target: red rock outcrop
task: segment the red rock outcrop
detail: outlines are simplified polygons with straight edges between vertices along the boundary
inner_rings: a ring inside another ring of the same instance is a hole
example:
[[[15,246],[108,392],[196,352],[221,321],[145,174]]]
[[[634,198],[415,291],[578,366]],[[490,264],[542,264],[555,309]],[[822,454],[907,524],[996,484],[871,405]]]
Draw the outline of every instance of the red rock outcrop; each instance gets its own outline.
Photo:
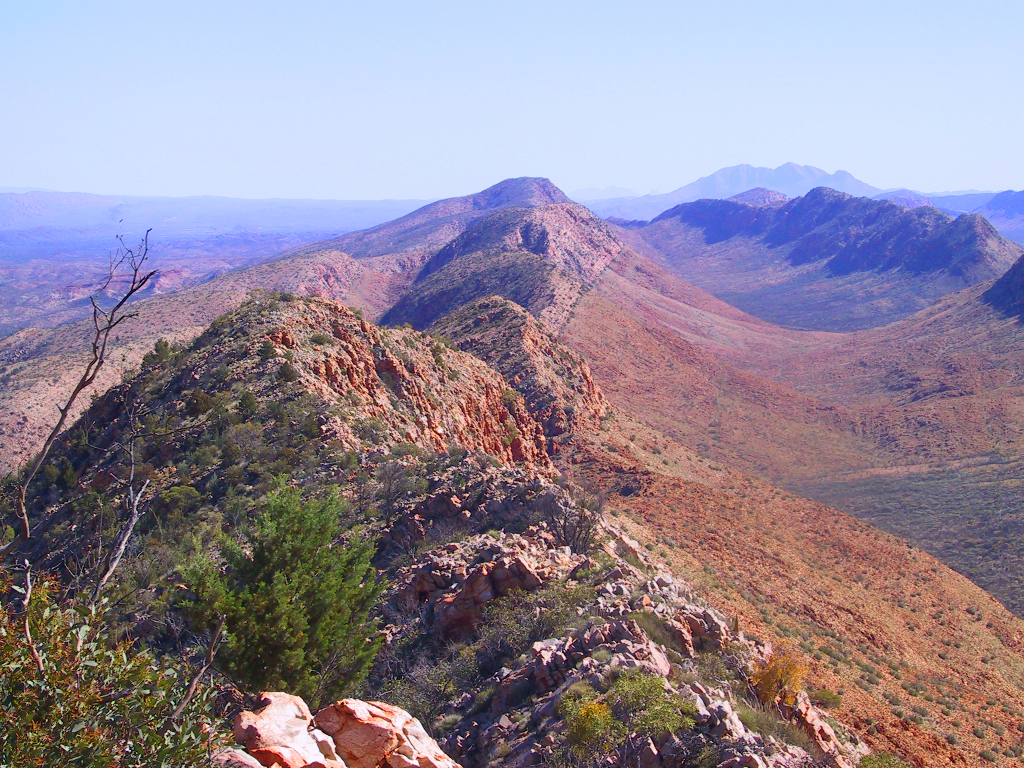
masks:
[[[577,430],[598,430],[603,419],[610,411],[610,405],[594,381],[589,367],[581,356],[560,342],[535,318],[521,306],[499,296],[490,296],[465,305],[439,320],[431,329],[452,339],[459,348],[483,360],[500,372],[512,387],[522,394],[529,410],[543,426],[553,452],[557,450],[563,436]]]
[[[407,442],[433,450],[443,450],[452,444],[494,455],[505,461],[548,464],[546,439],[540,424],[533,418],[521,400],[507,396],[511,389],[500,374],[470,355],[446,347],[430,337],[407,329],[378,329],[338,303],[323,299],[311,299],[290,303],[278,326],[264,338],[288,352],[304,386],[342,404],[350,416],[325,420],[323,431],[334,434],[346,446],[356,450],[372,442]]]
[[[316,726],[333,738],[340,756],[350,768],[458,768],[458,764],[442,752],[435,741],[428,735],[418,721],[402,709],[380,702],[368,702],[352,699],[345,699],[326,707],[316,714]]]
[[[301,698],[278,692],[262,693],[260,710],[241,712],[234,721],[234,736],[248,751],[226,750],[214,757],[214,764],[222,768],[255,768],[259,766],[286,768],[461,768],[458,764],[446,755],[416,720],[404,710],[384,703],[347,699],[336,702],[319,711],[314,718]]]

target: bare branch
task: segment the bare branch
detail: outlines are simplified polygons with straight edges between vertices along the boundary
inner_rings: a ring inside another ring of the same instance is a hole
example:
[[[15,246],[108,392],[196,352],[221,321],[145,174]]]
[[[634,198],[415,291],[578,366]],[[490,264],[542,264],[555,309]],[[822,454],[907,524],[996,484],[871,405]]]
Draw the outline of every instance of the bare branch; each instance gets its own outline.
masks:
[[[45,671],[44,662],[34,642],[31,632],[29,618],[29,609],[32,592],[31,567],[29,561],[26,559],[23,563],[25,570],[25,579],[26,583],[23,603],[24,619],[24,633],[27,644],[35,662],[40,675],[43,675]]]
[[[222,613],[219,617],[218,624],[209,643],[204,663],[192,678],[185,695],[170,716],[169,723],[178,719],[195,693],[202,678],[212,665],[217,650],[223,639],[223,630],[226,617]]]
[[[0,559],[22,542],[31,539],[33,534],[28,515],[26,500],[29,486],[47,457],[55,441],[62,431],[75,403],[82,392],[93,384],[99,372],[105,363],[110,335],[125,320],[135,317],[136,313],[124,311],[125,305],[148,285],[156,271],[143,271],[148,255],[148,237],[151,230],[147,231],[137,249],[131,249],[124,245],[123,236],[117,236],[121,246],[116,257],[111,257],[110,270],[106,281],[91,298],[94,329],[90,347],[91,354],[80,378],[62,406],[58,407],[59,417],[36,456],[29,465],[20,484],[16,490],[16,513],[19,526],[12,540],[0,548]],[[120,268],[127,261],[130,271],[130,283],[111,309],[103,310],[97,298],[110,286]]]

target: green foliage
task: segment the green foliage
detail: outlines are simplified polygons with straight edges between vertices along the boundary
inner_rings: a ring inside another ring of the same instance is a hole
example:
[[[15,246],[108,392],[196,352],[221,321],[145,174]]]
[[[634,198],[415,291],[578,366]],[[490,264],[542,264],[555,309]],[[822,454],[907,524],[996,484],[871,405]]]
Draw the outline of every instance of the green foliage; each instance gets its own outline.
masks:
[[[258,411],[259,405],[258,401],[254,394],[248,390],[244,390],[239,396],[238,407],[238,414],[244,419],[249,419],[256,415]]]
[[[561,717],[567,721],[585,704],[596,700],[599,696],[593,687],[584,682],[577,682],[568,688],[562,696],[559,702],[558,708],[558,712]]]
[[[278,376],[283,382],[293,382],[297,380],[300,375],[297,368],[290,362],[285,362],[279,367]]]
[[[275,345],[268,339],[262,342],[259,349],[259,355],[261,362],[266,362],[273,358],[277,355],[277,351]]]
[[[47,768],[51,766],[87,766],[91,768],[190,768],[207,765],[212,745],[208,731],[212,724],[205,713],[210,709],[210,694],[202,684],[176,721],[170,717],[185,696],[189,678],[185,671],[133,648],[129,642],[114,642],[101,612],[89,612],[75,606],[56,603],[53,585],[43,582],[34,587],[27,613],[29,630],[44,669],[40,671],[24,632],[25,615],[0,603],[0,747],[0,765],[22,768]],[[11,583],[3,581],[0,591],[7,592]]]
[[[641,611],[630,614],[629,618],[635,621],[653,641],[680,654],[684,653],[684,649],[678,635],[667,624],[665,619],[652,611]]]
[[[188,416],[198,416],[206,413],[212,409],[216,403],[215,398],[208,394],[197,388],[192,390],[185,402],[185,411]]]
[[[631,731],[647,737],[657,738],[682,729],[688,730],[694,728],[696,711],[693,705],[680,697],[665,690],[663,679],[653,674],[637,669],[629,669],[622,673],[614,683],[609,697],[616,711],[621,713],[622,720]]]
[[[841,707],[843,700],[841,695],[827,689],[817,689],[809,693],[809,698],[814,705],[823,707],[829,709],[837,709]]]
[[[338,542],[347,505],[335,496],[303,502],[298,489],[280,488],[268,495],[251,531],[244,532],[241,542],[227,541],[223,552],[227,567],[223,573],[206,560],[192,566],[188,575],[197,598],[189,610],[199,625],[212,625],[220,614],[226,616],[227,644],[218,657],[218,665],[232,678],[254,690],[284,689],[305,698],[314,708],[345,693],[354,692],[365,677],[379,645],[369,613],[383,589],[370,562],[375,544],[352,529],[344,543]]]
[[[579,759],[586,760],[605,753],[621,738],[622,727],[614,718],[610,707],[603,702],[593,701],[583,704],[568,717],[566,735],[571,752]]]
[[[912,768],[911,764],[895,756],[885,752],[873,752],[862,759],[859,764],[860,768]]]
[[[201,494],[193,486],[179,485],[167,489],[160,494],[154,505],[155,512],[166,518],[182,517],[197,509],[201,501]]]
[[[740,702],[736,710],[741,721],[748,729],[766,736],[772,736],[779,740],[809,750],[810,744],[807,735],[796,725],[782,718],[774,707],[757,704],[750,706]]]
[[[330,345],[334,343],[334,338],[324,333],[317,332],[312,334],[309,338],[311,344],[322,346]]]

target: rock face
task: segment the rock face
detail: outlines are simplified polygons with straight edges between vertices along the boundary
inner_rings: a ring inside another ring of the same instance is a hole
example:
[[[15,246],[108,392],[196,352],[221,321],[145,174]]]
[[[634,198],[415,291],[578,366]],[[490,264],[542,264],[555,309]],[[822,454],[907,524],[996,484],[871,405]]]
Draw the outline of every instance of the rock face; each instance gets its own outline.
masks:
[[[324,707],[314,718],[301,698],[278,692],[262,693],[261,709],[241,712],[234,721],[234,736],[248,751],[227,750],[214,757],[214,764],[222,768],[253,768],[260,766],[287,768],[460,768],[427,734],[418,721],[402,709],[383,703],[346,699]]]
[[[576,430],[600,428],[601,419],[609,413],[610,405],[594,381],[589,367],[580,355],[559,342],[543,325],[518,304],[498,296],[491,296],[471,303],[447,315],[432,326],[431,330],[452,339],[459,348],[483,360],[500,372],[512,387],[522,394],[529,410],[542,425],[551,449],[555,452],[563,439]]]
[[[243,711],[236,717],[233,727],[236,740],[245,746],[248,753],[263,765],[270,766],[276,762],[284,768],[299,768],[323,759],[325,756],[308,730],[313,717],[302,698],[278,692],[262,693],[261,708],[255,712]]]
[[[318,727],[333,738],[340,756],[350,768],[455,768],[459,765],[442,752],[435,741],[428,736],[419,722],[402,709],[380,702],[368,702],[352,699],[346,699],[328,706],[316,714],[315,722]]]
[[[582,557],[553,546],[553,536],[545,531],[533,527],[522,535],[503,535],[497,540],[489,535],[478,535],[458,544],[449,544],[443,551],[432,553],[414,566],[399,572],[396,582],[398,586],[392,598],[395,603],[419,609],[420,629],[447,638],[463,638],[472,634],[486,604],[515,590],[527,592],[535,590],[554,577],[564,576],[583,561]]]
[[[327,419],[322,426],[323,433],[332,434],[345,446],[357,451],[368,443],[405,442],[440,451],[455,443],[471,451],[484,451],[507,461],[548,464],[546,442],[541,425],[531,416],[521,399],[506,397],[510,389],[502,376],[474,357],[445,347],[431,338],[406,329],[387,330],[375,327],[334,301],[309,298],[292,304],[266,338],[283,358],[289,355],[303,385],[344,406],[351,414],[347,419]]]

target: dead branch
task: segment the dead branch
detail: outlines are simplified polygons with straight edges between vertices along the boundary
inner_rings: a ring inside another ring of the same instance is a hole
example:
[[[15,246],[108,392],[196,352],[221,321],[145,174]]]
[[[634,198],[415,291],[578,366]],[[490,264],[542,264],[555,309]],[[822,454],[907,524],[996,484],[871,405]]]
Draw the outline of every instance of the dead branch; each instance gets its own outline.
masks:
[[[136,250],[126,247],[122,236],[117,236],[121,246],[111,255],[108,275],[102,286],[91,296],[93,331],[91,342],[91,355],[80,378],[62,406],[58,407],[59,418],[33,460],[29,465],[16,491],[16,514],[19,527],[11,541],[0,548],[0,559],[22,541],[30,540],[33,534],[28,515],[26,501],[29,486],[47,457],[55,441],[62,431],[76,401],[81,393],[92,385],[106,360],[111,333],[125,321],[135,317],[137,313],[124,310],[128,302],[146,287],[157,271],[143,271],[148,255],[148,238],[150,230],[148,230]],[[97,298],[111,285],[123,265],[128,267],[131,277],[128,287],[110,309],[103,309]]]
[[[129,461],[129,473],[125,503],[129,514],[128,519],[119,534],[114,547],[108,555],[106,568],[102,576],[97,582],[92,597],[90,605],[91,610],[95,610],[102,591],[112,576],[123,558],[128,542],[141,515],[140,502],[151,480],[147,479],[136,492],[134,483],[136,471],[135,446],[138,435],[133,431],[128,441],[127,450]]]
[[[23,564],[25,569],[25,579],[26,583],[23,603],[24,621],[24,633],[27,644],[35,662],[40,675],[43,675],[45,671],[44,662],[34,642],[31,632],[29,617],[29,610],[32,591],[31,568],[29,561],[25,560]]]
[[[192,678],[185,695],[170,716],[169,722],[173,722],[178,719],[195,693],[202,678],[213,664],[214,657],[223,637],[223,629],[226,617],[222,613],[219,617],[218,625],[212,636],[208,646],[204,663]]]

